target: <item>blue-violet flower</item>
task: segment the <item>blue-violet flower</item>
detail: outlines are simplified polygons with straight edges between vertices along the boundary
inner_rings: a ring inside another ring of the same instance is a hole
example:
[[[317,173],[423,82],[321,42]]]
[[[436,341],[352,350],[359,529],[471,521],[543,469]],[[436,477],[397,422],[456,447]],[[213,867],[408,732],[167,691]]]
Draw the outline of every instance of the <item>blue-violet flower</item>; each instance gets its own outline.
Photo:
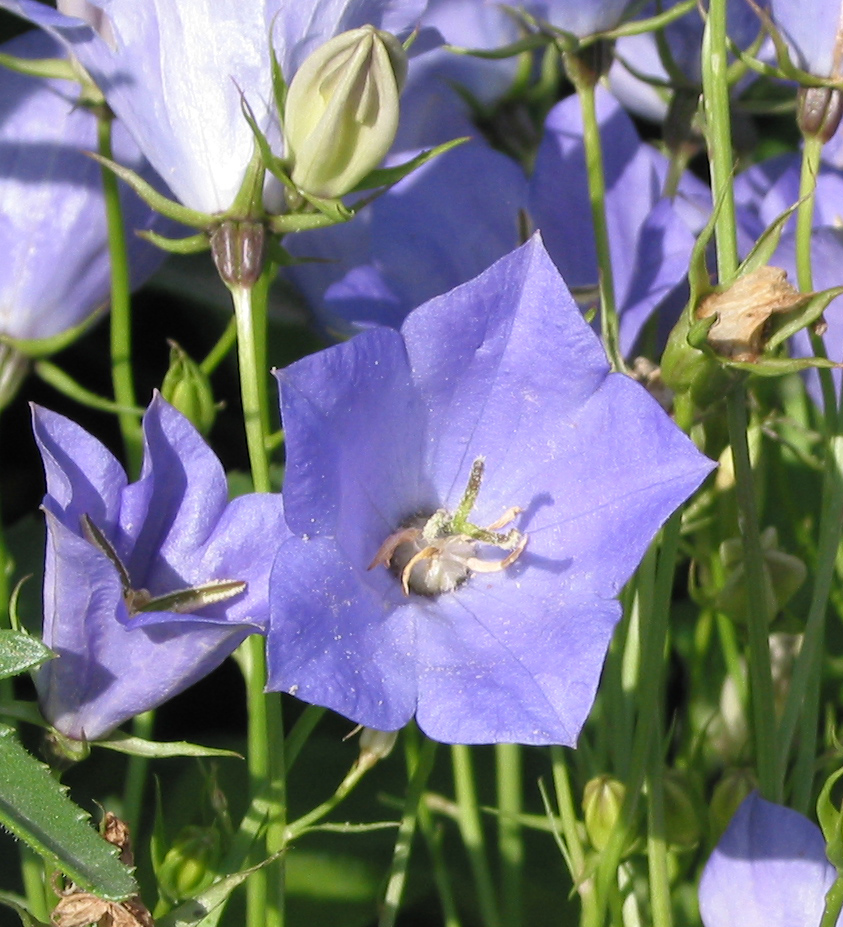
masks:
[[[701,483],[711,467],[642,387],[624,375],[611,374],[600,342],[583,319],[537,236],[473,280],[411,312],[400,329],[373,328],[278,373],[287,449],[285,512],[293,537],[281,544],[270,581],[269,686],[336,710],[358,723],[383,730],[398,730],[414,715],[427,735],[444,742],[574,743],[592,704],[608,642],[621,611],[616,596],[664,519]]]
[[[222,465],[191,424],[157,395],[146,412],[143,423],[145,455],[141,478],[133,484],[110,452],[71,420],[41,408],[34,409],[34,429],[46,470],[47,488],[44,504],[48,534],[44,589],[44,641],[58,656],[43,666],[36,679],[42,710],[49,721],[66,736],[95,741],[136,714],[159,705],[214,669],[250,633],[264,631],[267,619],[267,585],[275,544],[266,542],[284,537],[282,505],[278,495],[252,494],[229,501]]]
[[[836,878],[836,871],[826,857],[824,838],[819,828],[801,814],[789,808],[768,802],[754,792],[743,801],[705,867],[699,887],[700,913],[704,927],[817,927],[822,919],[826,893]]]

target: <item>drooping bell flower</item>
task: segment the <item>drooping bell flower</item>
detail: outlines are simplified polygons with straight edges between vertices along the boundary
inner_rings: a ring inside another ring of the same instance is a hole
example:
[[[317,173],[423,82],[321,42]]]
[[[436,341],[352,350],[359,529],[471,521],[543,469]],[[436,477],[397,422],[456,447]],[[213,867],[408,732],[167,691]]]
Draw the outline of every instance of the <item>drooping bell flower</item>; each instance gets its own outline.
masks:
[[[414,717],[429,737],[446,742],[483,743],[502,741],[574,744],[591,706],[609,640],[621,610],[616,598],[661,524],[697,487],[712,467],[639,384],[624,375],[610,373],[606,355],[536,236],[474,279],[410,312],[400,331],[377,326],[278,373],[286,441],[285,513],[292,537],[281,545],[272,571],[268,653],[269,687],[333,709],[364,726],[395,731]]]
[[[276,543],[285,533],[280,496],[254,493],[229,501],[223,466],[192,425],[157,395],[143,418],[144,462],[140,480],[130,484],[122,467],[104,446],[72,421],[42,408],[34,408],[34,430],[46,470],[47,490],[43,505],[47,523],[43,640],[58,656],[40,669],[36,681],[41,707],[47,719],[67,737],[96,741],[133,716],[163,703],[214,669],[250,633],[263,632],[268,619],[267,584]]]

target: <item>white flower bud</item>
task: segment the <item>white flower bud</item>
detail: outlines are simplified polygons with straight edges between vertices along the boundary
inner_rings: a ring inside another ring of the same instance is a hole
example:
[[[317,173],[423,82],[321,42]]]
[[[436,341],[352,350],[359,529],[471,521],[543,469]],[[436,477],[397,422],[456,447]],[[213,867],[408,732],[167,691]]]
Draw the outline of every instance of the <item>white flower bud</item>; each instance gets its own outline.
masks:
[[[399,119],[399,96],[407,71],[406,53],[396,38],[371,26],[365,26],[338,35],[313,52],[300,67],[289,86],[285,105],[284,128],[292,181],[302,190],[317,197],[339,197],[348,192],[382,161],[394,139]]]

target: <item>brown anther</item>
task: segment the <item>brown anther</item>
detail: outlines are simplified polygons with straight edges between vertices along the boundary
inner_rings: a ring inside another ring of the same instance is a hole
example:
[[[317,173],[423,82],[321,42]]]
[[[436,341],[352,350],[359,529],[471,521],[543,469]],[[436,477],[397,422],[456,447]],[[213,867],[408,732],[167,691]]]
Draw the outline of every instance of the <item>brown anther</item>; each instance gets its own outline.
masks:
[[[388,567],[396,550],[401,544],[417,540],[421,535],[421,529],[412,527],[408,527],[400,530],[387,537],[378,550],[374,558],[367,568],[367,570],[371,570],[380,565]]]

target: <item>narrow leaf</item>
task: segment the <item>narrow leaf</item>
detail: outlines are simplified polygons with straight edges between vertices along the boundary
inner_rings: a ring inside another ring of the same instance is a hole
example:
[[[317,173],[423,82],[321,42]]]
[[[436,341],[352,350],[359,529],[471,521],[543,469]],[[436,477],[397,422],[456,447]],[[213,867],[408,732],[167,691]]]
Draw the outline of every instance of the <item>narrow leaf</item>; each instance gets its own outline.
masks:
[[[185,742],[156,742],[129,735],[118,731],[112,734],[108,738],[94,742],[94,745],[130,755],[148,758],[183,757],[230,757],[242,759],[241,755],[233,751],[217,748],[208,747]]]

